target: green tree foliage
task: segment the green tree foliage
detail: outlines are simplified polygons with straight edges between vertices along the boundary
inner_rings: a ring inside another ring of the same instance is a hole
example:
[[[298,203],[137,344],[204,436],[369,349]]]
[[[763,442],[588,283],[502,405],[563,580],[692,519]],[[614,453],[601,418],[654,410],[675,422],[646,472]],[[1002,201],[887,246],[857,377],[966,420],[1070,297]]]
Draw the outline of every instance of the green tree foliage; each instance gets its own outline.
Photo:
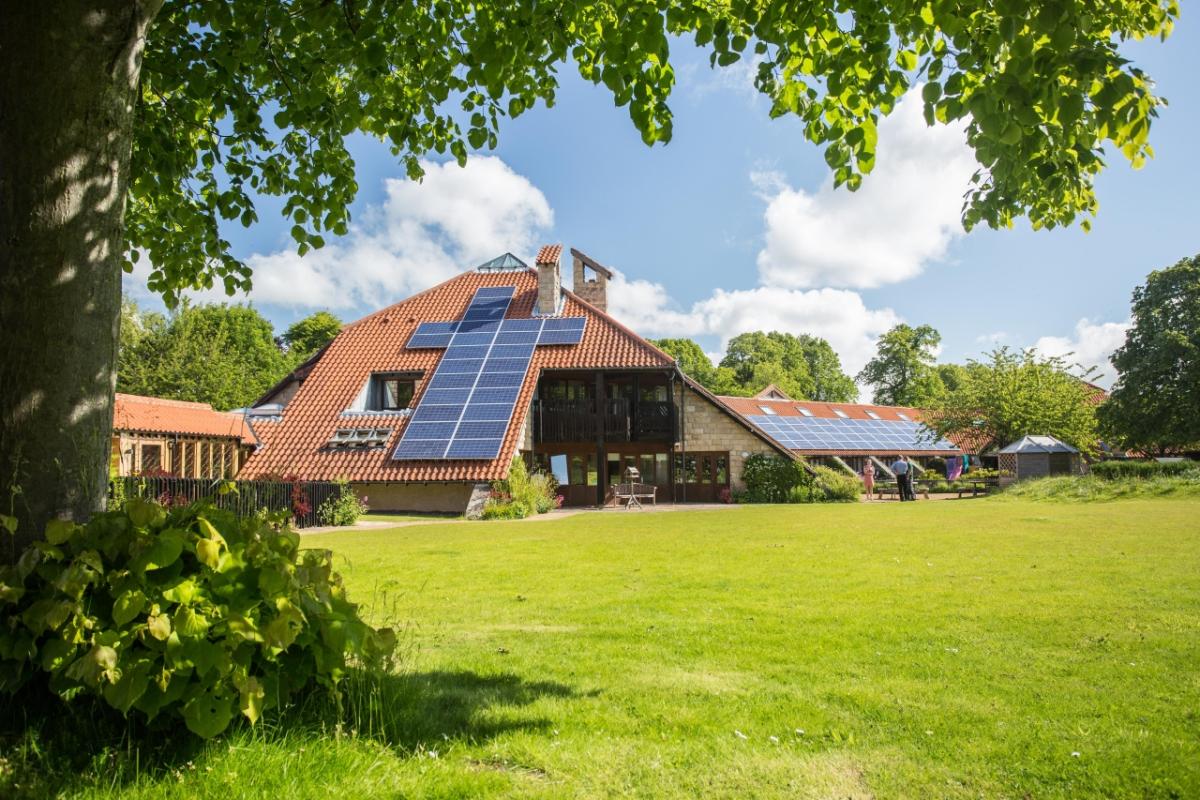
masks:
[[[655,345],[677,360],[682,371],[705,387],[715,391],[718,381],[717,369],[698,343],[690,339],[684,338],[665,338],[650,341]]]
[[[857,389],[852,379],[842,372],[839,358],[825,339],[804,334],[796,335],[772,331],[745,333],[731,339],[720,367],[730,370],[734,385],[733,394],[752,395],[773,383],[793,398],[842,402],[853,401],[857,395]]]
[[[732,339],[719,366],[715,366],[697,343],[689,339],[656,339],[655,344],[679,360],[682,371],[718,395],[752,396],[773,383],[792,398],[836,402],[851,402],[857,398],[857,387],[852,379],[842,371],[839,357],[826,340],[818,337],[775,332],[754,332],[740,335]]]
[[[291,361],[297,364],[304,361],[335,338],[342,328],[342,321],[328,311],[319,311],[292,324],[280,338]]]
[[[856,188],[873,166],[878,122],[909,87],[920,84],[929,123],[965,122],[980,168],[965,207],[964,223],[1004,226],[1023,213],[1037,226],[1063,224],[1096,210],[1092,181],[1103,165],[1102,148],[1108,142],[1136,166],[1149,154],[1147,135],[1160,103],[1148,78],[1118,53],[1120,39],[1167,35],[1179,10],[1175,0],[1125,0],[1121,2],[946,3],[806,2],[794,7],[681,3],[484,5],[450,0],[434,6],[336,2],[299,5],[293,2],[164,3],[146,42],[127,220],[129,246],[147,249],[155,267],[149,285],[170,299],[183,286],[248,287],[251,271],[230,254],[228,242],[214,233],[223,219],[250,225],[258,219],[255,195],[280,196],[300,251],[323,245],[323,232],[345,233],[357,184],[344,136],[356,130],[388,141],[413,177],[421,175],[419,156],[431,150],[465,161],[469,149],[495,148],[502,120],[556,99],[559,64],[573,60],[584,79],[606,86],[648,143],[667,142],[672,136],[670,37],[684,37],[709,50],[714,67],[754,60],[756,88],[771,100],[771,116],[798,116],[806,139],[823,147],[837,184]]]
[[[915,327],[900,323],[882,336],[877,343],[877,355],[867,363],[858,376],[859,381],[874,387],[873,401],[878,404],[923,407],[930,405],[943,393],[944,387],[935,366],[935,351],[941,340],[940,333],[927,324]]]
[[[951,363],[945,363],[936,365],[935,370],[938,378],[944,391],[952,391],[957,389],[962,382],[967,369],[963,365]]]
[[[44,539],[27,548],[11,566],[0,567],[0,606],[6,623],[0,627],[0,691],[13,693],[41,674],[48,675],[50,689],[66,700],[88,693],[125,714],[135,711],[147,719],[162,715],[180,720],[197,736],[213,738],[241,715],[254,724],[263,712],[316,685],[336,693],[350,658],[373,664],[392,655],[395,634],[389,629],[374,630],[360,619],[356,606],[349,602],[328,550],[300,549],[300,537],[277,520],[245,519],[203,503],[171,510],[137,497],[122,509],[95,516],[85,527],[57,519],[48,524]],[[0,516],[0,536],[15,520]]]
[[[121,350],[118,367],[118,390],[129,393],[210,403],[219,410],[248,406],[283,377],[291,367],[291,363],[275,344],[272,324],[250,306],[221,304],[194,306],[184,303],[167,318],[152,313],[123,319],[131,325],[140,324],[142,332],[130,346]]]
[[[1132,325],[1127,333],[1125,343],[1113,354],[1112,361],[1120,376],[1099,412],[1105,433],[1123,445],[1155,453],[1200,447],[1200,259],[1199,255],[1150,274],[1145,284],[1134,289],[1132,305]]]
[[[65,513],[79,518],[102,503],[117,326],[120,265],[149,256],[148,286],[173,306],[184,289],[220,285],[229,293],[251,286],[251,269],[232,255],[223,224],[254,225],[262,202],[279,207],[301,254],[346,231],[358,181],[346,137],[357,132],[386,141],[414,179],[422,174],[421,157],[433,152],[465,163],[469,149],[495,149],[502,121],[555,99],[562,65],[571,61],[584,79],[605,86],[648,144],[671,139],[672,39],[690,40],[708,52],[713,67],[754,64],[756,88],[770,100],[770,115],[795,117],[806,140],[822,147],[836,184],[854,190],[874,165],[878,123],[908,90],[919,86],[929,124],[964,124],[979,167],[964,202],[963,224],[1004,227],[1023,214],[1037,227],[1067,224],[1097,209],[1093,185],[1109,145],[1136,166],[1151,154],[1148,135],[1161,101],[1150,79],[1119,52],[1124,40],[1169,35],[1179,14],[1178,0],[1033,0],[1029,2],[813,0],[792,4],[632,2],[529,3],[230,0],[222,2],[64,0],[51,3],[11,2],[0,6],[0,162],[6,167],[0,227],[0,327],[14,344],[0,365],[0,465],[26,487],[21,518],[40,523]],[[55,372],[50,341],[65,336],[77,345]],[[34,426],[26,413],[31,397],[43,397]],[[56,306],[80,310],[70,320],[52,312]],[[35,450],[48,466],[23,462]]]
[[[1095,452],[1097,445],[1096,409],[1089,386],[1068,371],[1069,364],[1059,357],[1042,357],[1034,350],[1013,350],[1006,347],[992,351],[984,361],[969,361],[957,388],[944,394],[931,404],[925,426],[938,435],[965,434],[980,439],[982,444],[1004,446],[1026,435],[1052,435],[1086,453]]]

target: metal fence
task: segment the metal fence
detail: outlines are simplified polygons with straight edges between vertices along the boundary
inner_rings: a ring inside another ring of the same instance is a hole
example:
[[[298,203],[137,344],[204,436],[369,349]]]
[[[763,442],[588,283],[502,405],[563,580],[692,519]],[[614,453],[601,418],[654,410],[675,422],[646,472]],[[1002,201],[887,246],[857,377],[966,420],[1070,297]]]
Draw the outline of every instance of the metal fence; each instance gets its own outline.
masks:
[[[292,513],[295,526],[301,528],[319,525],[317,511],[326,500],[339,494],[338,484],[331,482],[299,481],[231,481],[235,490],[224,494],[218,492],[223,480],[184,478],[165,476],[130,476],[113,478],[110,487],[110,497],[118,493],[118,483],[125,497],[142,497],[154,499],[166,505],[182,505],[206,498],[211,499],[217,507],[234,511],[240,517],[248,517],[264,509],[271,511],[287,510]]]

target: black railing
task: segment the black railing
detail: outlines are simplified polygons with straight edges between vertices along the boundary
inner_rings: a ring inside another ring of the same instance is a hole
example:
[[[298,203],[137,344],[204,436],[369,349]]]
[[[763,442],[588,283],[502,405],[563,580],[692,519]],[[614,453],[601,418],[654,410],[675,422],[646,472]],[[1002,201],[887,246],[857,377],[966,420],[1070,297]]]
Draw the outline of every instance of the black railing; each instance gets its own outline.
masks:
[[[601,401],[599,413],[596,404],[590,400],[537,400],[534,405],[534,434],[536,442],[593,442],[603,433],[603,440],[610,442],[653,441],[675,441],[676,414],[675,405],[669,401],[645,401],[635,403],[622,398],[612,398]]]
[[[209,497],[218,508],[234,511],[240,517],[248,517],[263,510],[274,511],[286,510],[291,512],[295,526],[301,528],[320,524],[317,513],[322,503],[339,493],[338,484],[331,482],[299,481],[231,481],[235,490],[222,494],[218,491],[224,480],[181,478],[166,476],[129,476],[113,478],[110,484],[110,499],[117,497],[146,497],[168,506],[183,505]]]

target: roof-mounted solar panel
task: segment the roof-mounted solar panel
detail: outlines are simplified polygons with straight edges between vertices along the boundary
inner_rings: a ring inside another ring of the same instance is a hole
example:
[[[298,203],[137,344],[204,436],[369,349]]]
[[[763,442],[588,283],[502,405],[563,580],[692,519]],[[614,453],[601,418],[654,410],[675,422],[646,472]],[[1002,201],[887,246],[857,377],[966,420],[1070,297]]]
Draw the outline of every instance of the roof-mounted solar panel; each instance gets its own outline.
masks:
[[[410,348],[442,346],[446,348],[393,455],[394,460],[493,459],[499,455],[536,346],[543,344],[578,344],[586,325],[585,318],[504,319],[514,293],[514,287],[485,287],[477,290],[461,319],[455,322],[427,323],[418,326],[409,344]]]

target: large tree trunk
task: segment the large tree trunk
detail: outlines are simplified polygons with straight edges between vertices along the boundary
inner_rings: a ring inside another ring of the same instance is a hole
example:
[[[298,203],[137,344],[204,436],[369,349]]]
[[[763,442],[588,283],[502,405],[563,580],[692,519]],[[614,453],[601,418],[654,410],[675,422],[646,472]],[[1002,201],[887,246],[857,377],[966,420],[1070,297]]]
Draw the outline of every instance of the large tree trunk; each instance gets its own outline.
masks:
[[[18,546],[32,539],[51,517],[84,519],[102,506],[107,482],[119,317],[123,222],[131,149],[133,116],[145,36],[162,0],[13,0],[0,9],[0,513],[13,514],[19,519]],[[0,558],[11,557],[12,545],[0,541]]]

